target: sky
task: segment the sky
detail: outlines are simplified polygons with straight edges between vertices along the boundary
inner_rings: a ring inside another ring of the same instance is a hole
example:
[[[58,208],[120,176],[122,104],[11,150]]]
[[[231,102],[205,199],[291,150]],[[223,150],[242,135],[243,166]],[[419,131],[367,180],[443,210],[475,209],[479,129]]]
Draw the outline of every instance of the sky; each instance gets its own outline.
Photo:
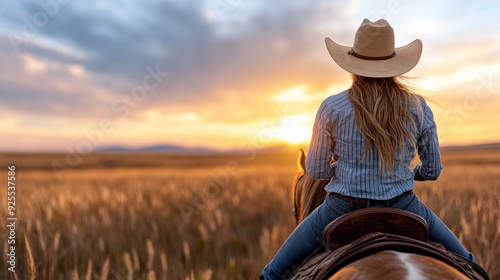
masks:
[[[350,87],[350,76],[331,59],[324,44],[324,38],[329,37],[342,45],[352,45],[355,32],[364,18],[374,21],[380,18],[387,19],[395,30],[396,47],[403,46],[418,38],[423,41],[424,48],[419,64],[406,75],[408,82],[417,87],[433,109],[442,146],[500,142],[500,127],[498,123],[500,103],[500,5],[498,1],[427,1],[405,0],[363,1],[359,0],[343,1],[188,0],[102,1],[40,0],[36,1],[1,1],[0,10],[0,151],[71,151],[88,152],[114,145],[133,147],[166,144],[227,150],[269,146],[291,143],[308,147],[316,111],[323,99]]]

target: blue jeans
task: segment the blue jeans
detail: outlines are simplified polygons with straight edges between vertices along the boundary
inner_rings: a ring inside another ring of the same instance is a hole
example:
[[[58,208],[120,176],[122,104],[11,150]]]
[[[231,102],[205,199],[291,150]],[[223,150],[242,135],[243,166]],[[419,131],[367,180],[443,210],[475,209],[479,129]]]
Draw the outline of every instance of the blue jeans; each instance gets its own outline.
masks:
[[[288,279],[304,261],[325,249],[322,237],[323,230],[329,223],[340,216],[357,209],[351,209],[350,203],[338,197],[328,194],[323,203],[310,214],[307,218],[303,220],[291,234],[268,265],[264,268],[263,273],[264,279]],[[458,239],[444,223],[426,206],[421,202],[415,194],[411,193],[400,197],[400,198],[385,206],[402,209],[414,213],[423,217],[428,222],[430,236],[428,237],[431,241],[440,243],[448,250],[456,253],[470,260],[475,261],[474,256],[468,251],[463,246]]]

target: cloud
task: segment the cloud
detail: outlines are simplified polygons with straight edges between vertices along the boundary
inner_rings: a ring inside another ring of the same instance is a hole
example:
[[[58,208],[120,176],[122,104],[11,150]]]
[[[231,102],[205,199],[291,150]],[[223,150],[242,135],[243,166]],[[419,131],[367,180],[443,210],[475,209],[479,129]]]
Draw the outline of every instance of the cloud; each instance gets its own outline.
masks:
[[[450,3],[439,6],[420,22],[428,22],[427,28],[415,30],[414,25],[420,18],[411,11],[429,8],[425,5],[403,2],[396,14],[387,1],[353,1],[346,3],[326,1],[311,3],[299,1],[280,2],[260,1],[228,1],[235,4],[224,10],[223,18],[211,1],[122,1],[106,2],[95,0],[86,2],[72,1],[60,5],[55,13],[27,39],[23,31],[24,26],[45,10],[36,1],[10,1],[0,4],[0,32],[5,31],[0,37],[0,63],[10,67],[0,69],[0,107],[9,108],[25,118],[35,118],[53,121],[64,118],[83,128],[105,117],[117,117],[110,107],[113,102],[131,94],[133,87],[141,85],[148,72],[145,67],[158,67],[169,74],[158,87],[149,91],[146,98],[130,110],[126,120],[137,125],[147,122],[151,126],[179,122],[206,126],[211,123],[218,129],[227,124],[234,132],[239,123],[253,128],[258,123],[263,124],[278,110],[287,109],[291,115],[309,112],[313,114],[322,98],[340,91],[350,76],[334,64],[327,52],[323,40],[327,35],[342,44],[350,44],[361,20],[389,13],[395,25],[400,27],[403,40],[414,33],[423,32],[426,56],[414,73],[427,75],[433,80],[442,78],[441,87],[447,83],[452,86],[459,82],[457,72],[467,67],[483,69],[499,58],[497,39],[485,36],[486,30],[478,33],[473,41],[457,36],[463,26],[454,27],[455,23],[465,20],[458,16],[461,8],[477,12],[469,17],[482,21],[480,14],[492,15],[484,6],[462,3],[452,11],[446,9],[446,18],[442,18],[440,11]],[[300,103],[282,92],[300,85],[304,87]],[[13,39],[20,43],[16,54],[11,45]],[[451,36],[441,36],[446,30]],[[433,30],[431,26],[443,26]]]
[[[63,64],[77,64],[96,77],[105,76],[111,79],[125,78],[129,81],[120,87],[121,93],[126,92],[135,84],[140,82],[145,74],[144,67],[148,65],[159,65],[172,74],[171,79],[155,91],[142,105],[145,109],[154,106],[200,106],[214,102],[222,102],[227,99],[227,95],[233,95],[238,103],[257,104],[270,93],[282,90],[283,83],[309,82],[318,87],[326,87],[335,78],[325,75],[333,66],[324,47],[319,26],[324,23],[320,5],[286,5],[275,3],[264,3],[259,12],[245,16],[246,20],[238,20],[237,6],[233,12],[234,22],[208,21],[203,15],[203,8],[196,1],[177,5],[173,2],[145,2],[140,5],[130,7],[120,15],[115,15],[105,8],[84,8],[72,3],[64,7],[39,32],[40,38],[21,48],[37,57]],[[47,38],[80,54],[76,57],[64,53],[57,48],[43,46]],[[28,15],[36,13],[41,8],[33,3],[22,2],[22,7]],[[227,32],[220,35],[221,25]]]

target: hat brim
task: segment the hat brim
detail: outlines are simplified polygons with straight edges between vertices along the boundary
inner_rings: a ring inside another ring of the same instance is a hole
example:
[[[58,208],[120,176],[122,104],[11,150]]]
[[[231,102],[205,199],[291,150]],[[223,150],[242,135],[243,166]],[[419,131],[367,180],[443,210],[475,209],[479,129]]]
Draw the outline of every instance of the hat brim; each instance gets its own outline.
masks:
[[[325,41],[328,51],[335,62],[342,68],[348,72],[361,76],[377,78],[392,77],[406,73],[415,67],[421,57],[422,49],[422,43],[418,38],[409,44],[395,49],[396,55],[392,58],[381,60],[368,60],[359,58],[347,53],[351,50],[351,47],[337,44],[334,41],[327,37]]]

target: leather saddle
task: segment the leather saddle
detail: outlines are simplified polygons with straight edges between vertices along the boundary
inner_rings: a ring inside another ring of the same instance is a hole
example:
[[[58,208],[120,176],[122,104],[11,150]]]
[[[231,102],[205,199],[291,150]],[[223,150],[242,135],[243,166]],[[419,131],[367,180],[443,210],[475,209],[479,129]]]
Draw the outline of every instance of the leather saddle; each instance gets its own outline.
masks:
[[[376,232],[390,234],[407,237],[418,241],[427,242],[429,237],[429,232],[427,222],[421,217],[413,213],[401,209],[385,207],[372,207],[370,208],[365,208],[353,211],[338,218],[329,224],[323,231],[323,238],[326,248],[333,250],[349,244],[362,237]]]

